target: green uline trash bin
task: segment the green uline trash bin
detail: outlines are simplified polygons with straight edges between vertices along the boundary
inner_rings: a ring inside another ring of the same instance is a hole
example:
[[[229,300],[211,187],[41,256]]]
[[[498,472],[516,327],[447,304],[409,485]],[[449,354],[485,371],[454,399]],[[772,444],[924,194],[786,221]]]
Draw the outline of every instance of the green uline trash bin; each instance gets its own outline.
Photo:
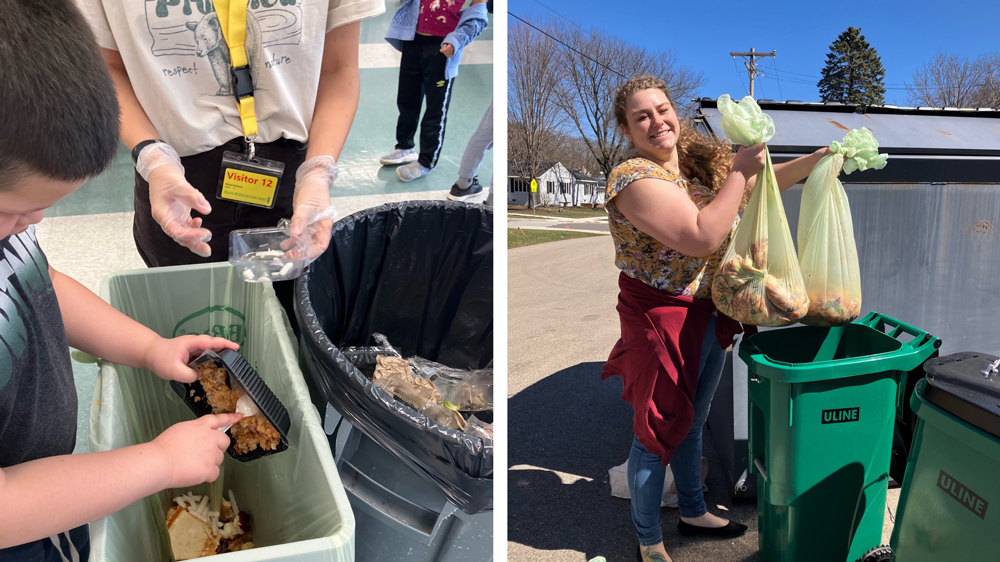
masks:
[[[923,366],[928,376],[917,384],[911,403],[917,418],[911,452],[902,485],[895,524],[890,542],[897,562],[930,562],[999,559],[994,541],[1000,531],[1000,375],[988,367],[999,358],[984,353],[964,352],[927,361]]]
[[[838,328],[797,327],[760,332],[741,343],[739,355],[749,367],[749,426],[750,472],[758,478],[758,529],[760,556],[766,562],[853,562],[880,544],[899,382],[903,374],[919,366],[940,346],[940,339],[875,311],[860,321]]]

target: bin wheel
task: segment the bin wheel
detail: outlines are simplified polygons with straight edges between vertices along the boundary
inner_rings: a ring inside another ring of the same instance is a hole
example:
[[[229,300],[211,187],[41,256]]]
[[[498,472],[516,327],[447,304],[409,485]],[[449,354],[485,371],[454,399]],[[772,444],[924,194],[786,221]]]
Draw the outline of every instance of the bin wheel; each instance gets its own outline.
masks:
[[[870,550],[860,558],[859,558],[857,562],[892,562],[893,557],[893,553],[890,547],[883,545]]]

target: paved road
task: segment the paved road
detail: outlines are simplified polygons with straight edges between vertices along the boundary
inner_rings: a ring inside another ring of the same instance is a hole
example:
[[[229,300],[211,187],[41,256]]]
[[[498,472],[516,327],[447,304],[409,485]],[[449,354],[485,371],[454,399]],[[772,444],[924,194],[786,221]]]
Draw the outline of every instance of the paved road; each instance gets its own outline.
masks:
[[[627,500],[611,498],[607,470],[627,460],[631,437],[631,407],[620,400],[621,379],[600,380],[601,366],[620,333],[616,311],[617,273],[611,240],[603,237],[563,241],[510,250],[508,254],[509,467],[508,560],[512,562],[581,562],[602,555],[610,562],[635,560],[636,541]],[[711,439],[706,435],[706,455],[710,462],[708,502],[711,510],[750,525],[751,531],[740,539],[726,541],[681,539],[675,530],[678,518],[676,509],[662,509],[666,545],[675,562],[712,561],[757,561],[756,504],[732,505],[723,489],[722,477]]]
[[[601,367],[620,332],[616,310],[617,277],[611,240],[603,237],[562,241],[509,250],[508,255],[509,464],[508,560],[512,562],[583,562],[602,555],[610,562],[635,561],[636,540],[627,500],[611,498],[607,470],[626,461],[631,440],[631,407],[620,400],[621,379],[600,380]],[[676,534],[677,510],[664,508],[661,513],[666,544],[674,562],[758,562],[756,502],[733,505],[724,490],[723,477],[710,432],[706,429],[704,455],[710,460],[707,501],[710,510],[750,526],[747,535],[736,540],[688,540]],[[898,489],[889,491],[893,510]],[[887,517],[885,543],[892,525]]]

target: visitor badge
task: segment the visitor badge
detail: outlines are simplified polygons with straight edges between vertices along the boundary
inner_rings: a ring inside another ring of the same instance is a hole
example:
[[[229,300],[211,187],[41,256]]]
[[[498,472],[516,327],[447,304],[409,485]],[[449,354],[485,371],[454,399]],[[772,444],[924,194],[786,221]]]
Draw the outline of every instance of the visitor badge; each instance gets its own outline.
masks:
[[[218,187],[217,197],[220,199],[269,209],[274,207],[278,186],[284,170],[284,163],[257,157],[253,158],[237,152],[225,152],[223,157]]]

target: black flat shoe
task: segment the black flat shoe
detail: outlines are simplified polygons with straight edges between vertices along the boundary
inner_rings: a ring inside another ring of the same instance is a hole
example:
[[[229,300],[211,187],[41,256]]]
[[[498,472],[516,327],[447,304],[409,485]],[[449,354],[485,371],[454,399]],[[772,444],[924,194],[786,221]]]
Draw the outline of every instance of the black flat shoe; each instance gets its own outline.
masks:
[[[689,524],[683,521],[678,521],[678,532],[684,536],[706,536],[718,538],[732,538],[742,536],[747,530],[747,526],[729,520],[727,525],[723,527],[715,528],[702,527]]]

